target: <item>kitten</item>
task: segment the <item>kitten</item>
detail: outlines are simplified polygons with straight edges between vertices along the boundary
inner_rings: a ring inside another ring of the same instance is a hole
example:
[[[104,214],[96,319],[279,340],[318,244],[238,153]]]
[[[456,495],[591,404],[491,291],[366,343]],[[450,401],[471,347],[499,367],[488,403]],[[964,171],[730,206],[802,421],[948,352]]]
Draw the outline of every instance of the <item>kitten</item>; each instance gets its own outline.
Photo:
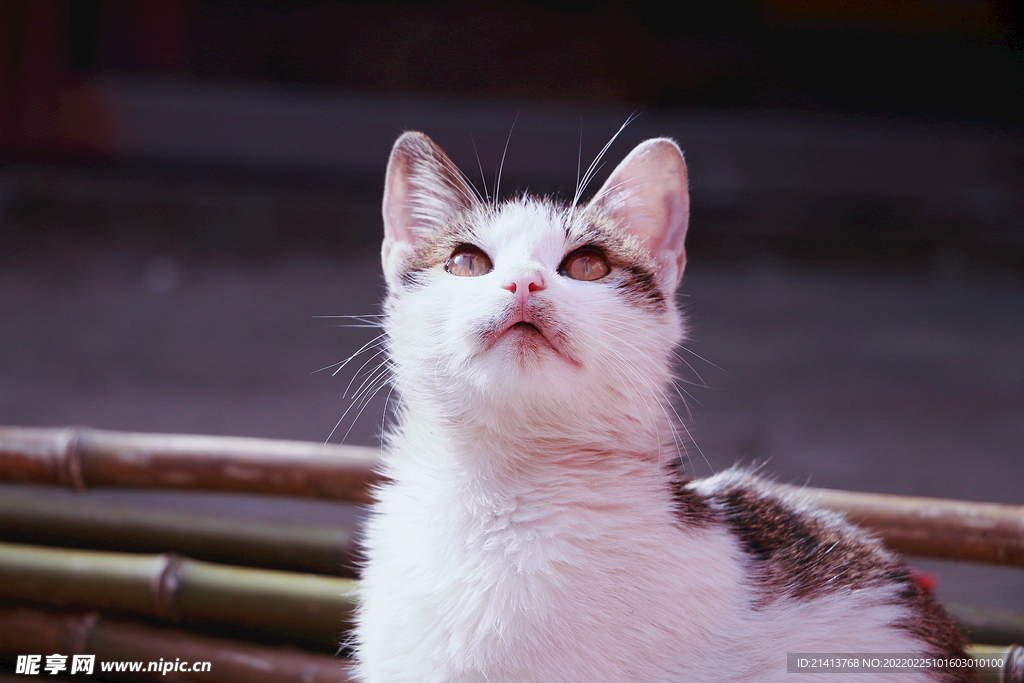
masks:
[[[686,167],[680,149],[669,139],[652,139],[633,149],[587,206],[567,206],[529,196],[498,204],[482,201],[443,152],[421,133],[406,133],[397,140],[389,160],[383,206],[385,233],[382,254],[388,289],[385,330],[400,407],[384,466],[390,481],[381,488],[365,533],[365,565],[355,639],[357,676],[367,683],[474,683],[786,681],[787,653],[963,653],[960,631],[878,541],[829,512],[821,511],[737,468],[703,480],[687,480],[679,474],[669,400],[673,351],[684,333],[674,294],[684,269],[689,204]],[[847,674],[842,681],[972,681],[973,673],[946,670]],[[835,681],[834,673],[804,674],[799,681]]]

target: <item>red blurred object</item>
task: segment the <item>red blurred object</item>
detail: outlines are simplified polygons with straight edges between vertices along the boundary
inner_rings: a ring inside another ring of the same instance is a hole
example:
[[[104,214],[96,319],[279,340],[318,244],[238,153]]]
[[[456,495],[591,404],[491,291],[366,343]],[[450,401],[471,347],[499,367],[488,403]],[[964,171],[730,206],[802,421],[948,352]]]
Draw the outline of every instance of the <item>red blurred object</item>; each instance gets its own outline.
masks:
[[[930,595],[934,595],[938,584],[938,578],[936,575],[911,568],[910,570],[912,578]]]
[[[0,0],[0,149],[20,155],[105,155],[111,150],[116,132],[112,108],[86,74],[78,73],[72,68],[69,48],[72,31],[71,0]],[[124,46],[133,61],[148,71],[171,72],[182,69],[186,60],[186,21],[185,0],[161,0],[147,3],[131,3],[111,8],[123,10],[120,24],[130,39]]]

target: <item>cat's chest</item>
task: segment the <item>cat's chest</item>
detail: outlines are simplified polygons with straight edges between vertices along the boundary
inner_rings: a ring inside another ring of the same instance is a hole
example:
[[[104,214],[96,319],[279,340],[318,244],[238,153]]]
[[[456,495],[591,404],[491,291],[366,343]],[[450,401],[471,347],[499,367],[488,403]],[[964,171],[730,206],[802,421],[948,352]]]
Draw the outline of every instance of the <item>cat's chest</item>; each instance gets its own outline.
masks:
[[[418,487],[397,484],[390,490],[383,491],[369,533],[390,555],[397,572],[422,575],[438,586],[449,583],[461,585],[507,586],[510,591],[525,582],[550,583],[555,578],[590,566],[595,571],[607,571],[616,565],[607,554],[612,548],[664,533],[663,529],[645,529],[622,511],[595,510],[579,503],[579,497],[570,493],[546,498],[533,492],[525,495],[487,496],[454,487],[446,491],[425,493]],[[400,539],[399,546],[388,545]]]
[[[491,515],[455,513],[456,506],[419,505],[415,511],[400,489],[380,502],[387,513],[379,516],[369,531],[369,545],[389,549],[389,558],[370,567],[364,584],[379,597],[376,615],[404,640],[392,643],[388,658],[431,661],[431,668],[448,672],[440,680],[470,680],[484,672],[498,680],[559,680],[559,669],[591,670],[590,680],[602,681],[607,672],[639,667],[632,675],[614,680],[670,680],[681,674],[680,648],[709,649],[735,606],[736,613],[747,598],[739,592],[731,540],[712,532],[689,534],[670,524],[624,516],[616,510],[534,505],[528,500],[493,510]],[[700,564],[717,552],[720,571],[710,575]],[[694,563],[685,561],[685,548],[694,547]],[[691,633],[684,646],[678,641],[681,632]],[[617,651],[634,653],[620,661]]]
[[[514,483],[488,481],[489,486],[466,481],[464,476],[440,477],[428,483],[420,472],[415,476],[402,476],[380,494],[370,533],[381,538],[380,546],[400,566],[403,558],[420,558],[401,571],[436,572],[435,581],[480,582],[489,586],[505,580],[515,583],[529,577],[542,582],[548,577],[561,577],[588,571],[604,575],[621,571],[632,572],[651,558],[665,558],[666,548],[676,548],[694,533],[681,528],[658,478],[632,470],[621,472],[588,473],[582,477],[557,473],[550,476],[512,477]]]

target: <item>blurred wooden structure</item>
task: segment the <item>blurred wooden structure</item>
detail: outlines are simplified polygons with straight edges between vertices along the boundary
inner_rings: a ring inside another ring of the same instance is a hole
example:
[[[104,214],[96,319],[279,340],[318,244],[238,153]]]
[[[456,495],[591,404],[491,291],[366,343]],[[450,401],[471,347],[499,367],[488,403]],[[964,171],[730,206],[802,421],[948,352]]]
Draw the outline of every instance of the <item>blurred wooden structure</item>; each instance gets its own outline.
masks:
[[[292,523],[223,521],[199,515],[42,496],[39,488],[26,486],[0,498],[0,653],[0,657],[29,653],[94,654],[98,661],[209,661],[210,672],[135,672],[127,680],[206,681],[340,682],[349,680],[343,658],[330,656],[344,640],[345,619],[354,607],[358,589],[354,580],[337,576],[345,565],[352,566],[354,529],[332,529]],[[58,486],[80,490],[114,486],[261,493],[366,503],[379,476],[373,470],[378,455],[371,449],[245,438],[120,433],[79,428],[55,429],[0,427],[0,482]],[[1024,566],[1024,507],[793,487],[792,494],[811,497],[877,533],[893,550],[913,555]],[[1009,643],[1024,641],[1024,617],[950,605],[952,615],[998,647],[977,651],[1008,657],[1004,671],[983,671],[985,681],[1024,683],[1024,649]]]

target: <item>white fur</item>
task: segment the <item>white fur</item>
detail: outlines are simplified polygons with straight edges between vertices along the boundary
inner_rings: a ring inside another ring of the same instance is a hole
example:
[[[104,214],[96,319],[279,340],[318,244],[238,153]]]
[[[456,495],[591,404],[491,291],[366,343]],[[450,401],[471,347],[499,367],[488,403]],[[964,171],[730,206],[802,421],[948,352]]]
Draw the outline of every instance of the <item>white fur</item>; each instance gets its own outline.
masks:
[[[907,635],[885,626],[905,614],[891,603],[891,588],[836,593],[817,600],[778,600],[754,610],[758,595],[746,572],[746,556],[725,526],[683,527],[671,507],[665,461],[678,457],[668,403],[672,351],[682,336],[682,322],[674,304],[659,312],[632,305],[607,283],[577,281],[556,274],[569,248],[564,226],[576,215],[543,202],[521,200],[492,209],[475,229],[479,247],[493,259],[494,271],[479,277],[454,277],[438,267],[426,274],[427,285],[400,292],[397,269],[417,238],[414,230],[390,229],[383,256],[393,290],[387,304],[389,347],[401,407],[384,468],[392,482],[381,488],[364,536],[367,555],[355,640],[358,678],[366,683],[583,683],[795,680],[786,671],[787,652],[914,652],[923,649]],[[543,348],[525,364],[509,340],[485,349],[478,328],[508,309],[510,293],[501,284],[515,272],[532,272],[545,279],[539,295],[551,306],[566,340],[564,355]],[[843,682],[931,680],[925,674],[845,674]],[[664,262],[672,287],[683,264],[681,235],[676,237]],[[390,195],[408,201],[415,184],[396,181],[389,170]],[[803,674],[800,682],[835,681],[835,676]],[[616,189],[606,187],[598,196],[602,202]]]

